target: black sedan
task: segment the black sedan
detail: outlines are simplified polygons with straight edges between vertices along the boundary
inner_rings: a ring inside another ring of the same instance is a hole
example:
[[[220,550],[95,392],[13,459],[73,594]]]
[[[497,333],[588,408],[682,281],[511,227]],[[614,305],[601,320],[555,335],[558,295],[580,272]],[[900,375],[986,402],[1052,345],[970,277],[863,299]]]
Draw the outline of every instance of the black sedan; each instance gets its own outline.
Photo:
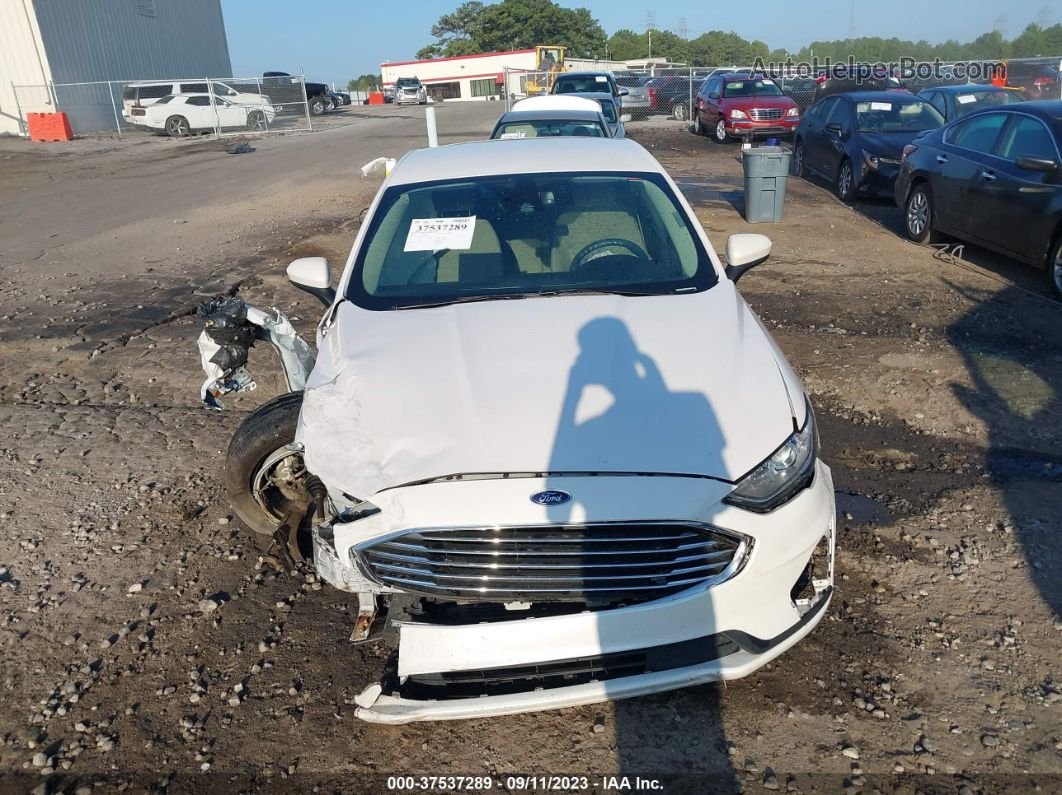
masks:
[[[838,198],[849,203],[861,192],[891,196],[903,149],[920,133],[941,127],[944,123],[943,117],[930,104],[915,96],[904,92],[878,91],[833,94],[816,103],[806,112],[796,133],[793,158],[795,173],[802,177],[814,173],[830,181]]]
[[[1021,89],[1011,89],[988,85],[972,85],[968,84],[933,87],[922,91],[917,95],[933,105],[949,122],[979,110],[1013,104],[1029,100],[1027,96]]]
[[[1062,101],[1025,103],[974,113],[918,138],[904,150],[902,167],[895,188],[896,202],[904,209],[906,234],[917,243],[931,243],[942,233],[973,242],[1023,262],[1045,268],[1053,294],[1062,299]]]

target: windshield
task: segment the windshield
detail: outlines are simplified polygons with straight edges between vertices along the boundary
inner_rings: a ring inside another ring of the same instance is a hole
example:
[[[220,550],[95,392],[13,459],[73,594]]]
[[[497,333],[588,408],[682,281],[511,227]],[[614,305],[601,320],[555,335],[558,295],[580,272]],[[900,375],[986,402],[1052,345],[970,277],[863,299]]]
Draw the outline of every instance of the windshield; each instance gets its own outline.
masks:
[[[943,125],[944,120],[940,113],[927,103],[921,101],[874,100],[856,102],[857,129],[862,132],[883,133],[905,133],[936,129]]]
[[[419,87],[420,83],[419,78],[399,78],[396,82],[397,87]]]
[[[372,220],[348,286],[347,298],[366,309],[387,310],[470,301],[587,292],[610,292],[641,295],[702,291],[716,284],[716,272],[689,219],[663,176],[655,174],[592,173],[550,173],[478,177],[465,180],[394,186],[386,191]]]
[[[752,97],[778,97],[783,96],[782,90],[772,81],[767,79],[750,79],[740,80],[727,80],[725,84],[724,96],[729,98]]]
[[[563,76],[556,79],[552,93],[558,94],[577,93],[610,92],[611,88],[607,76],[603,75],[581,75],[577,76]]]
[[[1019,103],[1024,99],[1014,91],[990,91],[973,91],[957,94],[955,98],[956,104],[956,117],[962,117],[978,109]]]
[[[521,139],[526,138],[575,136],[580,137],[607,137],[601,125],[592,121],[552,120],[535,120],[533,121],[516,121],[500,123],[491,137],[495,139]]]

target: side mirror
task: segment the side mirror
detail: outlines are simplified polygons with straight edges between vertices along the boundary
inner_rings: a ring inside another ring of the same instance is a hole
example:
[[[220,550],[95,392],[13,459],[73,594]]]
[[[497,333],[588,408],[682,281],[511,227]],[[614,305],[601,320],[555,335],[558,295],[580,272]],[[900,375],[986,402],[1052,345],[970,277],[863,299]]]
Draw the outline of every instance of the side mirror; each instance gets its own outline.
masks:
[[[295,286],[320,300],[326,306],[330,306],[335,300],[336,292],[331,285],[331,275],[328,261],[323,257],[306,257],[297,259],[290,263],[287,269],[288,278]]]
[[[1054,173],[1062,170],[1062,166],[1057,162],[1050,159],[1030,157],[1019,157],[1016,161],[1017,167],[1024,170],[1048,173]]]
[[[825,130],[829,133],[838,138],[842,138],[844,134],[843,128],[841,124],[834,122],[826,125]]]
[[[628,96],[630,92],[629,93],[629,89],[625,88],[620,88],[619,91],[619,96]]]
[[[729,237],[726,244],[726,257],[727,261],[726,274],[735,284],[744,273],[767,260],[772,250],[772,241],[763,234],[734,234]]]
[[[620,122],[626,124],[632,121],[632,114],[624,114],[619,117],[620,118]]]

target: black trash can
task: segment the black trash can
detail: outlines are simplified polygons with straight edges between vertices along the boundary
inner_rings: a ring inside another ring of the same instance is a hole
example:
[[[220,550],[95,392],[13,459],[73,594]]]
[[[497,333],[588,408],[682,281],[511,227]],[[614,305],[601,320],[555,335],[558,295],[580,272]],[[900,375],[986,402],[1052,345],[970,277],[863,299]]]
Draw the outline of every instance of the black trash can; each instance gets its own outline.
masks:
[[[785,194],[790,165],[791,151],[781,146],[762,146],[742,150],[742,161],[744,174],[745,206],[745,218],[750,223],[781,222],[783,217]]]

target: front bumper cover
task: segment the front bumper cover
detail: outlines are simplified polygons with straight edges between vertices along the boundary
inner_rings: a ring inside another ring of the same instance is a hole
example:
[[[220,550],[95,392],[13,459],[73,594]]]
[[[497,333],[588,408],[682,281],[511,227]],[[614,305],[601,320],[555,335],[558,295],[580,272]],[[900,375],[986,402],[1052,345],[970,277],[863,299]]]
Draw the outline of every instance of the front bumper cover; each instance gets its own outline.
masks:
[[[769,514],[756,515],[721,503],[731,486],[699,478],[625,477],[619,490],[614,478],[551,478],[548,486],[579,494],[587,515],[572,516],[572,521],[657,520],[664,505],[671,519],[702,520],[753,539],[752,548],[741,571],[724,582],[650,602],[606,610],[488,622],[440,624],[421,621],[396,621],[399,639],[396,678],[388,685],[374,684],[358,698],[360,719],[381,723],[458,719],[543,710],[629,697],[746,676],[802,640],[822,618],[832,595],[835,516],[832,480],[829,469],[820,460],[813,484],[789,503]],[[364,591],[366,574],[355,567],[348,551],[360,542],[428,519],[461,525],[490,517],[497,522],[541,520],[543,509],[529,502],[527,495],[547,486],[544,479],[524,478],[429,484],[382,492],[373,499],[381,511],[356,522],[335,525],[327,542],[315,537],[315,555],[322,578],[346,591]],[[642,665],[631,675],[580,679],[578,684],[543,687],[534,684],[566,662],[578,661],[592,671],[606,668],[619,655],[652,657],[655,650],[713,644],[720,652],[681,656],[663,671],[658,664]],[[456,697],[423,698],[407,683],[473,678],[481,673],[488,679],[509,676],[523,688]],[[826,570],[818,573],[812,600],[799,604],[794,589],[817,549],[826,548]]]

